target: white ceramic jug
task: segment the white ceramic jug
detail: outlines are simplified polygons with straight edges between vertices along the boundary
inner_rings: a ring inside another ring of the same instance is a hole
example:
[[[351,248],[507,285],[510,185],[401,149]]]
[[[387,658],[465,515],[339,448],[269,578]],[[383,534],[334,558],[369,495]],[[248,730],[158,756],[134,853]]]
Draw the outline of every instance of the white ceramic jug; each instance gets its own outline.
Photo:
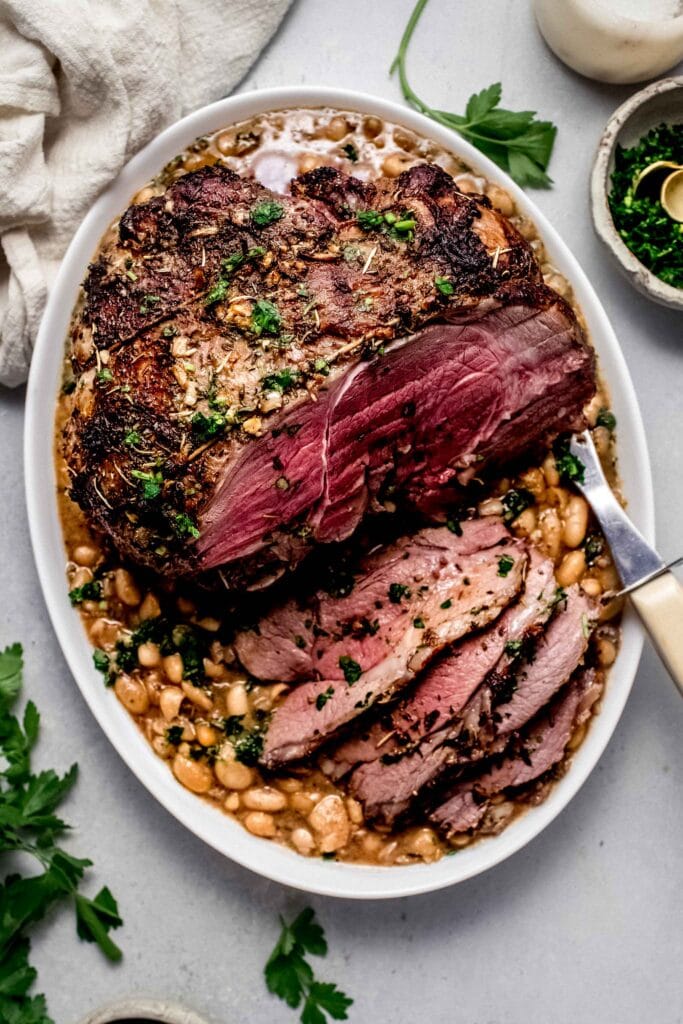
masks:
[[[669,5],[666,0],[642,0],[638,8],[643,12],[635,15],[620,12],[618,0],[531,0],[540,30],[548,45],[564,63],[587,77],[610,83],[633,83],[656,77],[674,66],[683,59],[683,10],[677,14],[675,0]]]

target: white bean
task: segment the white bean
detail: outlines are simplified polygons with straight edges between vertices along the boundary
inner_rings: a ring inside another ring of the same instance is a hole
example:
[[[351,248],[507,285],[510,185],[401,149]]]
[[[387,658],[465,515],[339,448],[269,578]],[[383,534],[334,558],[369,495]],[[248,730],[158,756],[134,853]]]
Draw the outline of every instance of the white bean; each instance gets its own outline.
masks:
[[[116,594],[120,601],[130,607],[134,607],[140,604],[142,596],[138,587],[131,573],[127,569],[120,568],[115,571],[114,580]]]
[[[299,853],[303,855],[309,855],[315,850],[315,841],[310,831],[302,826],[293,830],[291,834],[291,839],[292,843]]]
[[[172,683],[178,684],[182,681],[184,668],[182,658],[178,652],[163,658],[163,668],[166,675]]]
[[[210,767],[204,762],[196,761],[179,753],[174,757],[172,768],[174,775],[183,786],[193,792],[198,794],[207,793],[213,784],[213,773]]]
[[[550,558],[556,560],[560,552],[562,535],[562,526],[558,515],[555,509],[550,508],[543,511],[540,518],[540,525],[546,550]]]
[[[242,799],[245,806],[249,809],[274,813],[283,810],[287,805],[287,798],[285,794],[278,790],[271,787],[264,786],[246,790]]]
[[[90,545],[84,544],[76,547],[73,553],[73,561],[80,565],[91,568],[97,563],[99,556],[97,549]]]
[[[172,721],[178,715],[184,696],[183,691],[175,686],[169,686],[163,688],[159,696],[159,704],[162,715],[166,721]]]
[[[146,642],[139,645],[137,652],[138,661],[141,666],[149,668],[155,667],[161,663],[161,656],[159,648],[157,644],[150,642]]]
[[[246,789],[252,784],[254,776],[252,771],[248,766],[237,761],[217,760],[214,766],[215,773],[220,783],[228,789],[240,791]]]
[[[182,690],[189,700],[202,710],[209,711],[213,709],[213,702],[209,693],[187,681],[182,681],[181,686]]]
[[[318,837],[320,849],[323,853],[334,852],[345,846],[348,841],[350,833],[350,825],[347,812],[341,797],[335,794],[329,794],[321,799],[312,810],[308,819]]]
[[[226,696],[226,707],[228,715],[241,717],[247,714],[249,710],[249,703],[246,688],[243,684],[239,683],[230,687]]]
[[[580,495],[571,495],[564,512],[564,517],[563,539],[566,546],[572,548],[578,548],[585,538],[588,521],[588,504]]]
[[[276,832],[275,821],[271,814],[259,811],[251,811],[244,817],[244,824],[248,831],[257,836],[265,838],[271,838],[275,836]]]
[[[560,482],[560,477],[557,469],[554,455],[550,452],[543,461],[543,472],[548,486],[558,486]]]
[[[114,688],[117,697],[130,713],[138,716],[148,710],[149,702],[147,691],[142,682],[125,674],[122,674],[117,677]]]
[[[575,583],[579,580],[586,570],[585,553],[580,549],[568,552],[563,558],[561,563],[556,572],[557,583],[562,587],[567,587]]]

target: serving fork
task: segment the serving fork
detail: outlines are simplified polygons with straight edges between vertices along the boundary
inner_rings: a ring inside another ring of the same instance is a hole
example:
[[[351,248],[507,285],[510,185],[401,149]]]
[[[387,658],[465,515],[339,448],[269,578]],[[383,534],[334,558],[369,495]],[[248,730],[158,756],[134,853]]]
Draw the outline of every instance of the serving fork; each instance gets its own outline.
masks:
[[[683,696],[683,588],[671,571],[672,567],[683,562],[682,557],[667,565],[659,554],[650,546],[630,520],[617,500],[606,479],[590,433],[586,432],[571,437],[569,448],[572,455],[579,460],[583,468],[582,478],[573,481],[590,505],[606,538],[623,588],[618,596],[627,595],[645,627],[660,657],[679,691]]]

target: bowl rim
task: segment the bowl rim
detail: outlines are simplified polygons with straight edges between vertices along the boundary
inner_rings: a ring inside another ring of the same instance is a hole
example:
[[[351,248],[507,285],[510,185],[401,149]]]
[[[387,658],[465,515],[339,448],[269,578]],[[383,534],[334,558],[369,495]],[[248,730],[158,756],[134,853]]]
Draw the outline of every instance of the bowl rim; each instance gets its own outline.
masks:
[[[636,112],[654,97],[679,90],[683,96],[683,76],[669,76],[649,84],[632,95],[614,111],[608,120],[597,147],[592,167],[590,184],[591,213],[596,233],[617,261],[631,283],[640,291],[653,300],[668,307],[683,309],[683,291],[663,281],[649,270],[626,245],[616,229],[609,206],[608,198],[610,190],[609,165],[621,132]]]
[[[494,164],[460,137],[407,107],[357,91],[313,86],[286,86],[238,94],[200,109],[168,127],[133,158],[89,210],[75,235],[60,266],[38,333],[27,389],[24,454],[26,495],[30,537],[44,598],[65,659],[80,690],[101,728],[131,770],[158,801],[196,836],[237,863],[269,879],[315,894],[358,899],[396,898],[430,892],[468,879],[508,858],[544,830],[575,795],[596,764],[613,733],[631,688],[642,649],[643,633],[636,616],[628,609],[624,617],[621,646],[603,701],[602,709],[575,755],[570,770],[558,781],[545,801],[516,818],[501,834],[481,841],[435,863],[385,867],[349,864],[302,857],[283,846],[256,838],[216,808],[181,787],[93,667],[91,645],[68,600],[64,578],[65,552],[57,511],[54,448],[54,413],[59,391],[67,327],[84,271],[107,226],[125,207],[133,194],[167,162],[198,136],[268,111],[292,108],[332,108],[377,115],[434,140],[513,195],[520,211],[532,219],[555,266],[569,278],[612,390],[611,403],[621,425],[620,461],[622,478],[634,521],[648,540],[654,541],[654,503],[649,459],[642,419],[624,357],[602,306],[579,263],[533,202]]]
[[[153,1024],[209,1024],[207,1019],[199,1016],[196,1012],[174,1002],[141,996],[129,996],[101,1006],[87,1014],[78,1024],[114,1024],[118,1021],[124,1021],[137,1019],[149,1021]]]

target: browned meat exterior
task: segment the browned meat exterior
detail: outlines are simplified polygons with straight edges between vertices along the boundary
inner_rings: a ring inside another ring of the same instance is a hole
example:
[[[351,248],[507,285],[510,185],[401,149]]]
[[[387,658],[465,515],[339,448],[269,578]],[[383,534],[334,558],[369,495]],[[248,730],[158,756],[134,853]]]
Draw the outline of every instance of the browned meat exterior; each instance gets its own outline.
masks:
[[[600,696],[602,688],[597,682],[593,669],[578,674],[565,689],[533,723],[526,728],[505,756],[473,778],[458,784],[443,795],[442,800],[429,816],[430,820],[448,835],[463,832],[481,825],[489,811],[491,798],[507,790],[513,790],[537,780],[561,760],[574,730],[589,718],[593,705]],[[490,831],[496,831],[500,824],[494,820]]]
[[[359,766],[349,778],[349,789],[363,804],[367,816],[391,824],[409,809],[416,796],[427,786],[432,786],[447,772],[505,749],[515,730],[525,725],[547,704],[568,680],[582,660],[597,613],[594,604],[574,585],[558,603],[551,622],[530,653],[513,663],[502,677],[495,672],[491,673],[451,724],[432,733],[422,742],[411,746],[406,751],[389,754]]]
[[[462,524],[462,537],[444,527],[424,530],[367,557],[356,585],[348,596],[335,599],[318,594],[306,608],[290,603],[276,615],[274,623],[260,622],[257,632],[238,638],[237,649],[244,665],[257,676],[277,677],[278,664],[291,665],[291,674],[303,675],[306,680],[295,687],[273,714],[265,739],[262,762],[269,768],[303,758],[354,717],[410,682],[439,651],[474,629],[486,626],[513,600],[521,588],[528,560],[523,544],[512,539],[500,521],[474,520]],[[294,649],[303,653],[302,660],[295,656]]]
[[[182,176],[163,195],[128,210],[89,273],[72,339],[73,363],[79,379],[65,444],[74,497],[126,556],[171,576],[220,568],[226,584],[265,582],[299,560],[315,542],[349,537],[366,512],[385,509],[388,497],[425,507],[485,468],[581,422],[581,408],[594,391],[593,356],[569,307],[543,284],[531,249],[507,220],[490,209],[487,199],[463,195],[440,167],[422,164],[396,178],[364,183],[326,167],[293,181],[291,196],[279,196],[221,166]]]
[[[504,689],[511,666],[522,649],[528,648],[551,615],[557,587],[552,562],[531,548],[523,591],[515,604],[507,609],[492,626],[457,645],[429,666],[410,693],[363,730],[345,741],[327,756],[323,768],[331,778],[340,779],[358,766],[382,759],[386,762],[401,757],[452,722],[463,710],[477,689],[488,676],[493,685],[498,678]]]

